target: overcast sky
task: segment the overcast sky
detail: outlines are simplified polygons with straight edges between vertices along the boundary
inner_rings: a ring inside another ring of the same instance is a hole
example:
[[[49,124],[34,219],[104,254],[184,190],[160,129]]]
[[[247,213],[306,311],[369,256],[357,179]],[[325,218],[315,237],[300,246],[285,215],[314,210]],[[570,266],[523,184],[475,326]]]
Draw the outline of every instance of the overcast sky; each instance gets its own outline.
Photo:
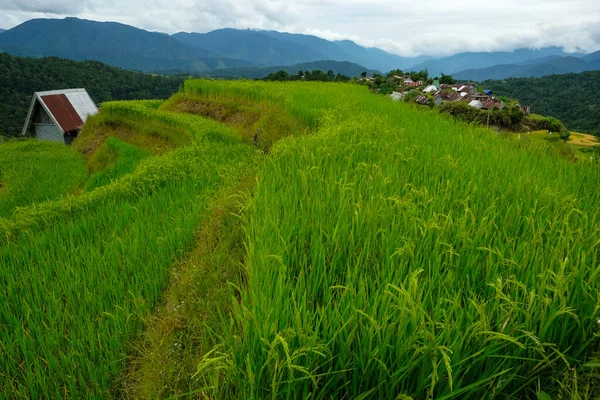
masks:
[[[169,0],[0,0],[0,28],[8,29],[32,18],[60,18],[71,16],[102,21],[115,21],[154,31],[173,33],[180,31],[206,32],[224,27],[270,29],[289,32],[313,34],[328,39],[351,39],[362,45],[379,47],[391,52],[406,56],[425,54],[444,55],[466,51],[494,51],[528,47],[562,46],[569,52],[578,51],[590,52],[600,50],[600,0],[594,0],[375,0]]]

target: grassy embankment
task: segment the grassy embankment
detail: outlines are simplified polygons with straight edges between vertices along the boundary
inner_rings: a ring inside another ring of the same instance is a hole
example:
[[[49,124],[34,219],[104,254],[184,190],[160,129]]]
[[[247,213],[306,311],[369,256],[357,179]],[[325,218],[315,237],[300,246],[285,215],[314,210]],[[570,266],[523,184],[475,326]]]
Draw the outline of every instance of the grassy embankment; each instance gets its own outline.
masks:
[[[20,209],[11,217],[0,221],[0,284],[3,288],[4,300],[0,308],[0,398],[103,398],[120,395],[119,377],[127,363],[127,341],[135,337],[143,327],[146,315],[154,306],[169,279],[170,267],[194,246],[196,232],[212,197],[219,191],[238,184],[243,175],[253,168],[257,151],[241,143],[236,133],[220,124],[195,117],[180,116],[159,110],[157,102],[105,103],[101,114],[89,121],[74,148],[84,149],[90,171],[96,166],[99,179],[90,181],[87,192],[64,196],[60,199]],[[60,184],[60,176],[38,174],[35,179]],[[127,157],[115,159],[98,153],[112,149]],[[132,144],[158,155],[144,158],[140,149],[132,150]],[[85,177],[85,160],[74,152],[76,158]]]
[[[543,394],[593,398],[598,395],[595,374],[600,297],[597,277],[600,272],[599,170],[595,164],[573,163],[481,129],[466,126],[434,113],[391,102],[353,86],[187,81],[186,91],[224,100],[241,97],[253,102],[278,104],[308,126],[319,127],[319,135],[281,140],[272,148],[269,161],[264,165],[247,216],[246,284],[231,319],[224,318],[221,342],[205,355],[197,371],[197,389],[214,398],[307,398],[403,398],[524,398]]]

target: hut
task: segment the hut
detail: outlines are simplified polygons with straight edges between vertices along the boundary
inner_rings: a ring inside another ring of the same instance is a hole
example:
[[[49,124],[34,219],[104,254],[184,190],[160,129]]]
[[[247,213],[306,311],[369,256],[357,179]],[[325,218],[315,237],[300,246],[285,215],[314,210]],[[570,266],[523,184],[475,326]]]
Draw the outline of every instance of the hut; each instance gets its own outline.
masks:
[[[72,89],[38,92],[34,93],[26,120],[21,135],[35,135],[38,140],[56,141],[70,145],[72,141],[78,134],[88,116],[97,114],[98,109],[84,88]]]

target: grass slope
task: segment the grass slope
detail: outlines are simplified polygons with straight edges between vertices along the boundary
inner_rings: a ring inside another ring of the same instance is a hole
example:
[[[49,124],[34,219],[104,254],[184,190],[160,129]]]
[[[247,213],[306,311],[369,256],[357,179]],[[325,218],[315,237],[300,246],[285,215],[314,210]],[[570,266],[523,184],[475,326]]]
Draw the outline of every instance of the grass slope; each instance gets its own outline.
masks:
[[[0,145],[0,218],[11,216],[16,207],[24,207],[36,203],[53,200],[78,188],[87,179],[87,172],[84,158],[78,153],[63,144],[50,142],[24,141],[26,142],[8,142]]]
[[[145,313],[152,308],[168,281],[170,267],[192,244],[202,216],[210,199],[221,188],[235,183],[252,162],[255,152],[250,146],[241,144],[235,133],[220,124],[195,117],[178,116],[152,108],[155,103],[135,103],[106,104],[101,113],[104,124],[112,119],[116,126],[130,115],[133,121],[143,113],[147,125],[156,124],[171,127],[162,133],[163,138],[183,132],[189,143],[165,154],[140,161],[135,171],[87,193],[20,210],[12,219],[0,220],[0,284],[4,289],[5,299],[0,307],[0,369],[2,373],[0,392],[6,398],[96,398],[119,397],[118,377],[127,362],[127,341],[142,329]],[[81,135],[82,142],[95,133],[91,124]]]
[[[132,145],[151,153],[128,173],[87,193],[20,209],[11,219],[0,219],[0,282],[7,296],[0,306],[0,393],[2,397],[75,397],[342,398],[515,399],[539,397],[598,398],[597,367],[600,257],[599,165],[566,161],[519,140],[512,140],[433,112],[371,94],[363,87],[344,84],[186,81],[184,93],[167,102],[125,102],[105,104],[100,115],[90,120],[75,146],[86,156],[89,170],[111,172],[110,142]],[[266,156],[244,143],[260,121],[267,121],[276,113],[273,134]],[[230,126],[207,120],[197,115],[212,117]],[[157,315],[146,317],[159,304]]]
[[[433,113],[394,103],[353,86],[208,82],[187,82],[185,91],[277,103],[306,123],[319,126],[319,135],[285,139],[272,148],[270,160],[260,172],[259,182],[248,211],[247,284],[231,321],[224,320],[222,341],[203,357],[198,369],[199,385],[209,397],[338,398],[513,398],[534,397],[539,388],[555,395],[581,390],[594,398],[595,379],[586,363],[592,361],[597,347],[598,276],[600,272],[598,167],[594,165],[568,162],[478,128],[468,127]]]

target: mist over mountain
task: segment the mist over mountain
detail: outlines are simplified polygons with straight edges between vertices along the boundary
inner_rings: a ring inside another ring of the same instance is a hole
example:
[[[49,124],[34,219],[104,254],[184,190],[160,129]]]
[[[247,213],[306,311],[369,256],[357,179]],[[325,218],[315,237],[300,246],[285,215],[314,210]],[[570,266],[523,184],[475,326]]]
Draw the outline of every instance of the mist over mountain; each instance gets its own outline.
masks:
[[[473,52],[461,53],[439,59],[427,61],[413,66],[413,69],[417,70],[428,69],[431,76],[440,75],[442,72],[446,74],[453,74],[465,70],[485,68],[503,64],[517,64],[546,57],[555,57],[578,56],[574,54],[565,53],[562,48],[554,47],[539,49],[518,49],[512,52]],[[580,57],[584,54],[578,54]]]
[[[485,68],[477,69],[470,69],[458,72],[453,75],[456,79],[481,81],[491,79],[501,79],[521,77],[541,77],[551,75],[573,73],[578,73],[586,71],[600,70],[600,58],[596,60],[586,61],[586,58],[552,56],[528,61],[518,64],[503,64]]]

